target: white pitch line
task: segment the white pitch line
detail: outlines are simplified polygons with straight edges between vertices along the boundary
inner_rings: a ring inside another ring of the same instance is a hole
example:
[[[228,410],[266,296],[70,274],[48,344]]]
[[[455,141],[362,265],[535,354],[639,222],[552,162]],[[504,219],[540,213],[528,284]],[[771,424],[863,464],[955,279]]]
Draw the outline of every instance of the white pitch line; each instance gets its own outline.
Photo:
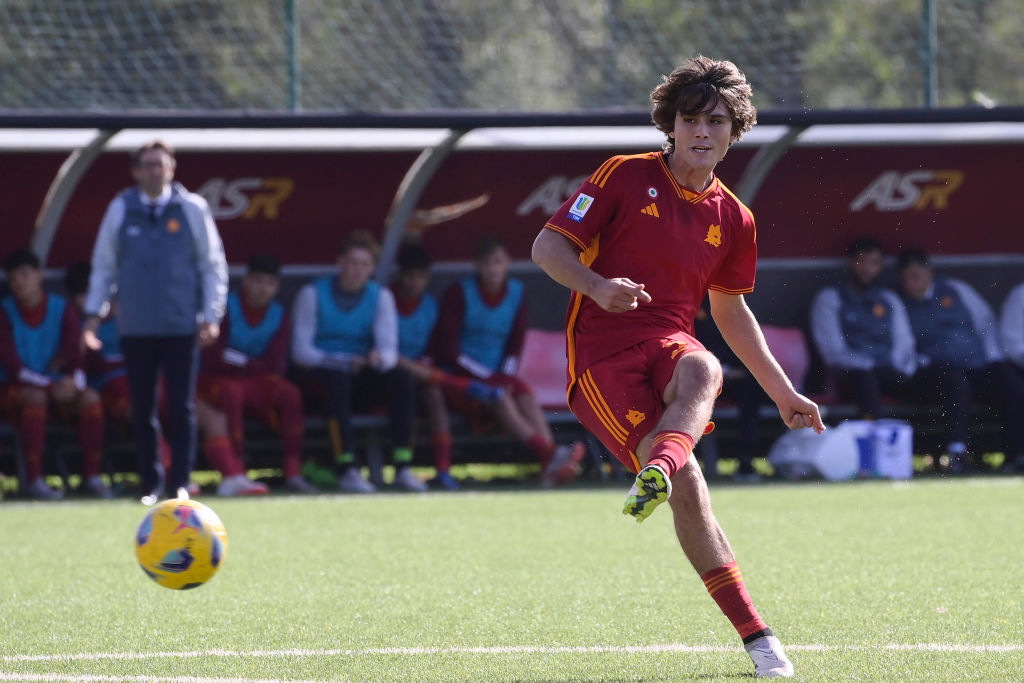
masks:
[[[666,644],[602,646],[508,646],[474,647],[467,646],[371,648],[357,649],[293,649],[241,651],[237,650],[214,649],[194,651],[46,654],[25,654],[0,656],[0,662],[7,663],[31,662],[172,659],[190,659],[207,657],[268,658],[313,657],[347,657],[404,655],[409,656],[466,654],[589,654],[612,653],[635,654],[684,653],[727,653],[741,651],[740,647],[704,645]],[[789,644],[784,647],[791,651],[823,652],[838,651],[879,651],[991,653],[1014,652],[1024,650],[1024,644],[985,644],[969,645],[949,643],[893,643],[894,644],[860,645]]]
[[[0,672],[0,681],[56,681],[60,683],[99,683],[129,681],[140,683],[281,683],[282,679],[292,683],[322,683],[322,681],[289,679],[215,678],[211,677],[167,676],[120,675],[116,676],[81,674],[23,674],[7,672]]]

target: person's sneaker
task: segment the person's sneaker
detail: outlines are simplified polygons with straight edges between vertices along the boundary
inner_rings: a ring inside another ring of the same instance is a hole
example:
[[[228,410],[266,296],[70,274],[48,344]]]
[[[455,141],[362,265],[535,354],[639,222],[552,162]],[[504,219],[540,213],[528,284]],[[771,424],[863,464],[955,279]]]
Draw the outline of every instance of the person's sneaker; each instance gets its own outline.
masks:
[[[794,673],[793,665],[787,657],[780,642],[777,637],[770,635],[759,638],[744,646],[755,665],[755,677],[792,677]]]
[[[377,490],[374,485],[364,478],[357,468],[351,466],[338,480],[338,487],[341,491],[349,493],[373,493]]]
[[[190,481],[185,488],[187,494],[186,498],[193,498],[199,496],[201,492],[201,486],[195,482]]]
[[[108,499],[112,497],[111,489],[107,486],[102,477],[94,475],[86,478],[82,485],[82,492],[95,498]]]
[[[286,487],[289,491],[302,494],[314,494],[319,493],[319,489],[308,482],[301,474],[297,474],[286,479],[285,484]]]
[[[157,503],[159,499],[159,495],[155,492],[150,492],[152,493],[145,494],[140,497],[140,501],[144,506],[151,507]]]
[[[307,482],[317,487],[333,489],[339,487],[339,479],[333,470],[329,468],[320,466],[312,461],[306,461],[302,466],[301,471]]]
[[[396,487],[413,492],[424,492],[428,490],[427,484],[420,479],[407,467],[402,467],[396,471],[393,483]]]
[[[634,516],[638,524],[648,518],[657,506],[668,499],[671,494],[671,482],[665,471],[659,465],[647,465],[638,473],[624,504],[623,514]]]
[[[40,477],[31,482],[26,488],[26,494],[32,498],[38,500],[59,500],[63,498],[62,492],[47,485],[45,481]]]
[[[429,484],[441,489],[448,491],[458,491],[461,487],[458,481],[447,471],[438,471],[434,478],[429,481]]]
[[[266,495],[269,490],[267,486],[261,482],[253,481],[242,474],[227,477],[222,480],[217,489],[217,495],[222,497],[245,496]]]
[[[582,441],[578,441],[569,446],[563,445],[557,447],[551,461],[542,474],[541,485],[546,488],[570,483],[577,476],[579,463],[586,454],[586,446]]]

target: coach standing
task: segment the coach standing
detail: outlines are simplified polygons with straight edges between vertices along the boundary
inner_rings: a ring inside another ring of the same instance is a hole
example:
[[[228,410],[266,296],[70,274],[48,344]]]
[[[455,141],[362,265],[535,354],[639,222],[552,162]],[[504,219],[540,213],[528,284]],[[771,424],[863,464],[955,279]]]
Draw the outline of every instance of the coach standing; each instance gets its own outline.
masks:
[[[207,346],[217,339],[229,284],[223,244],[206,201],[173,181],[176,163],[173,149],[159,140],[142,145],[132,156],[132,174],[138,185],[124,190],[111,201],[103,218],[93,252],[90,286],[85,305],[83,343],[96,350],[102,345],[95,334],[102,313],[116,292],[118,303],[117,318],[133,407],[132,422],[138,467],[142,479],[144,504],[151,505],[165,493],[168,497],[186,497],[196,450],[196,420],[194,402],[199,346]],[[158,420],[157,401],[158,378],[162,374],[167,396],[169,442],[173,456],[170,474],[165,475],[157,447]]]

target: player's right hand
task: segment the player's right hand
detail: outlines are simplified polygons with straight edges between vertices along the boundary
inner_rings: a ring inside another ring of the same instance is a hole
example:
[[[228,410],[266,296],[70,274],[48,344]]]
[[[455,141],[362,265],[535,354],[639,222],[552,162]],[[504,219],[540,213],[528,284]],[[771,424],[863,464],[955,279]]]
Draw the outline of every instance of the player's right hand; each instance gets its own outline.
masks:
[[[615,313],[628,311],[636,309],[640,303],[651,303],[652,297],[645,290],[643,284],[638,284],[627,278],[612,278],[604,281],[597,291],[593,292],[591,298],[606,311]]]

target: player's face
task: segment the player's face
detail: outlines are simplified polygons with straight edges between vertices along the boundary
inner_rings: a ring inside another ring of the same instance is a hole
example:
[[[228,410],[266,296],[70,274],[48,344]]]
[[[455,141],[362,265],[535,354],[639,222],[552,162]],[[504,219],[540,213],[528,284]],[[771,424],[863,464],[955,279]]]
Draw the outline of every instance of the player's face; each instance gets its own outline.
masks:
[[[279,286],[279,278],[275,275],[268,273],[255,272],[246,274],[242,282],[242,291],[244,299],[247,305],[257,310],[263,310],[272,302],[277,293]]]
[[[881,250],[873,250],[875,251],[862,252],[854,256],[851,262],[852,273],[855,281],[861,285],[870,285],[878,276],[881,272],[883,265],[883,256]]]
[[[430,273],[429,269],[415,269],[402,271],[399,276],[399,289],[404,296],[409,299],[417,299],[422,296],[426,289],[429,281]]]
[[[132,170],[133,177],[145,193],[152,197],[158,197],[166,186],[172,181],[174,176],[175,160],[159,148],[149,150],[141,156],[138,163]]]
[[[375,258],[369,250],[358,247],[354,247],[339,256],[338,263],[341,270],[339,281],[342,290],[352,292],[360,290],[367,284],[375,268]]]
[[[725,104],[720,101],[712,110],[694,114],[676,113],[674,128],[675,151],[676,163],[682,163],[694,170],[710,172],[725,155],[732,140],[732,118]]]
[[[932,282],[933,274],[930,267],[919,264],[911,264],[904,268],[900,275],[902,288],[904,293],[909,299],[920,300],[924,299],[927,291]]]
[[[477,269],[483,288],[488,291],[498,291],[503,286],[506,279],[510,263],[510,259],[507,252],[504,248],[497,248],[489,254],[477,260]]]
[[[18,302],[29,305],[35,305],[42,293],[42,271],[29,265],[22,265],[12,270],[8,275],[9,286],[13,296]]]

